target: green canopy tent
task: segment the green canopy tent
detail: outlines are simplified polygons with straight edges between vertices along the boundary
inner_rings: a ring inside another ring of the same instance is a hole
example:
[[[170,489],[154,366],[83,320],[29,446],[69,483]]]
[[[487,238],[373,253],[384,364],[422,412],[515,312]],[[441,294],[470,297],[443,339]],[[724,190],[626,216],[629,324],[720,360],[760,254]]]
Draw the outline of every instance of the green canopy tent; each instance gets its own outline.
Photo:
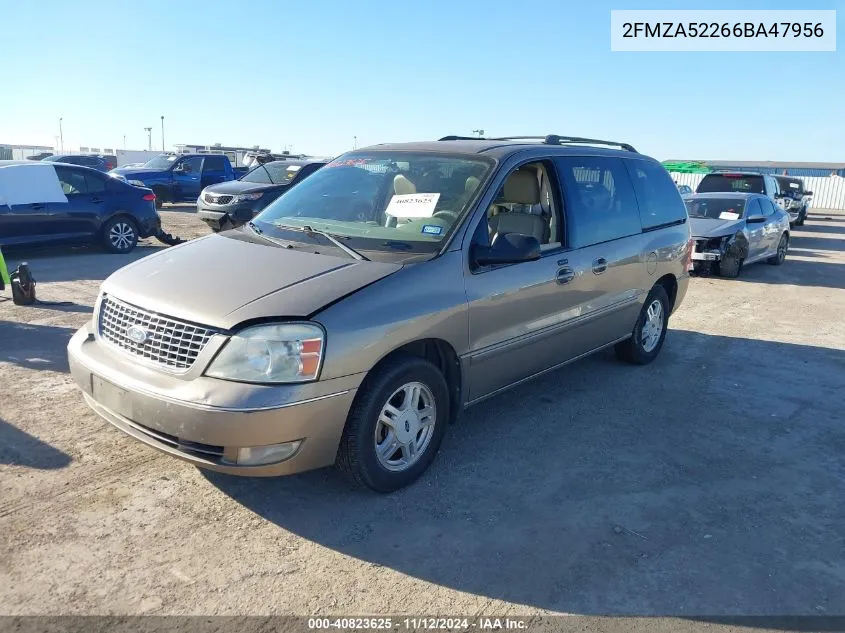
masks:
[[[712,171],[712,169],[702,162],[688,161],[664,161],[662,164],[667,171],[679,173],[708,173]]]

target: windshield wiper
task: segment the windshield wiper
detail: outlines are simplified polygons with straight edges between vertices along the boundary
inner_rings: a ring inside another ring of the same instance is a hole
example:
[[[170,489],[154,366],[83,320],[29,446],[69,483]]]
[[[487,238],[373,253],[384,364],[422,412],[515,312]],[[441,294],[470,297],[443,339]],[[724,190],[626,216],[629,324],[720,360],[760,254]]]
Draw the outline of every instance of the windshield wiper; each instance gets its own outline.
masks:
[[[277,228],[302,232],[311,237],[315,235],[320,235],[342,250],[351,257],[357,260],[369,261],[369,259],[356,250],[344,244],[335,236],[325,231],[314,229],[308,225],[301,227],[297,227],[288,225],[276,224]]]

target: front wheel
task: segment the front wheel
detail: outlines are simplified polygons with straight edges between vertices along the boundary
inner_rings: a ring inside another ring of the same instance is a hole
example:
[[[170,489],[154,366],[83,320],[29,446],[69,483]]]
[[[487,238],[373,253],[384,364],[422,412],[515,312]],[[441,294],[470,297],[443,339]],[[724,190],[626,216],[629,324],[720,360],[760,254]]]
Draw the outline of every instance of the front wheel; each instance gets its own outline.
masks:
[[[728,278],[734,278],[738,277],[742,268],[744,262],[743,258],[730,256],[724,258],[718,262],[718,271],[720,276]]]
[[[776,254],[766,260],[768,264],[775,265],[781,265],[785,260],[788,249],[788,236],[784,233],[780,239],[777,249]]]
[[[668,327],[668,319],[670,310],[668,296],[662,285],[656,285],[650,292],[646,300],[630,337],[615,345],[615,352],[620,359],[633,364],[644,365],[653,361],[658,355],[663,344]]]
[[[114,253],[127,253],[133,250],[137,244],[138,240],[138,231],[137,226],[132,219],[125,217],[117,217],[111,219],[103,226],[102,237],[102,243],[104,248],[108,251]]]
[[[336,465],[354,483],[381,493],[393,492],[412,483],[426,470],[434,458],[442,441],[450,414],[449,391],[445,380],[439,369],[424,359],[410,355],[401,355],[394,358],[370,376],[360,390],[350,411],[339,447]]]

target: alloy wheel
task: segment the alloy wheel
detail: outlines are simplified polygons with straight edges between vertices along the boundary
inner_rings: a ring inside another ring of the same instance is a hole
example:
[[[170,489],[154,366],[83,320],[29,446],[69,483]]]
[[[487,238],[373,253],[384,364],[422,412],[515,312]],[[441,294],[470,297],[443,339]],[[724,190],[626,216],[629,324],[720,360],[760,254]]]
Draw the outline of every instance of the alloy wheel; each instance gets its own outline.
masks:
[[[429,387],[420,382],[411,382],[402,386],[392,394],[382,408],[376,425],[374,438],[376,455],[379,462],[385,469],[395,472],[407,470],[422,456],[432,439],[436,420],[436,408],[434,396]]]
[[[664,325],[664,314],[663,305],[660,300],[656,299],[649,305],[646,313],[646,317],[641,332],[641,340],[643,349],[647,354],[655,349],[660,340]]]
[[[117,250],[126,250],[132,247],[135,236],[134,228],[126,222],[118,222],[113,225],[109,231],[109,240],[112,246]]]

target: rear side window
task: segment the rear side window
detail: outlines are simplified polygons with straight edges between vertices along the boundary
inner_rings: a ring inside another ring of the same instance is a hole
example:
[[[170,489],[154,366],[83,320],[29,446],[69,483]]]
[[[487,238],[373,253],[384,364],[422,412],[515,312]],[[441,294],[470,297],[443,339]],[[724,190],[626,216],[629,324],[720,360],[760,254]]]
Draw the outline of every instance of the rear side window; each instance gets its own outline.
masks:
[[[88,193],[101,193],[106,191],[106,185],[105,181],[101,178],[95,175],[89,173],[85,173],[85,180],[87,188]]]
[[[729,174],[708,174],[703,179],[696,189],[696,193],[723,192],[737,192],[766,194],[764,180],[763,176],[757,175]]]
[[[224,158],[219,156],[208,156],[204,158],[203,171],[225,171],[225,165]]]
[[[639,206],[639,214],[642,230],[651,230],[666,226],[683,223],[687,217],[686,207],[676,186],[668,173],[662,165],[648,161],[640,160],[624,160],[629,171]]]
[[[563,190],[567,220],[568,247],[579,248],[640,233],[641,229],[636,198],[627,171],[619,158],[589,157],[557,157],[555,162]]]

